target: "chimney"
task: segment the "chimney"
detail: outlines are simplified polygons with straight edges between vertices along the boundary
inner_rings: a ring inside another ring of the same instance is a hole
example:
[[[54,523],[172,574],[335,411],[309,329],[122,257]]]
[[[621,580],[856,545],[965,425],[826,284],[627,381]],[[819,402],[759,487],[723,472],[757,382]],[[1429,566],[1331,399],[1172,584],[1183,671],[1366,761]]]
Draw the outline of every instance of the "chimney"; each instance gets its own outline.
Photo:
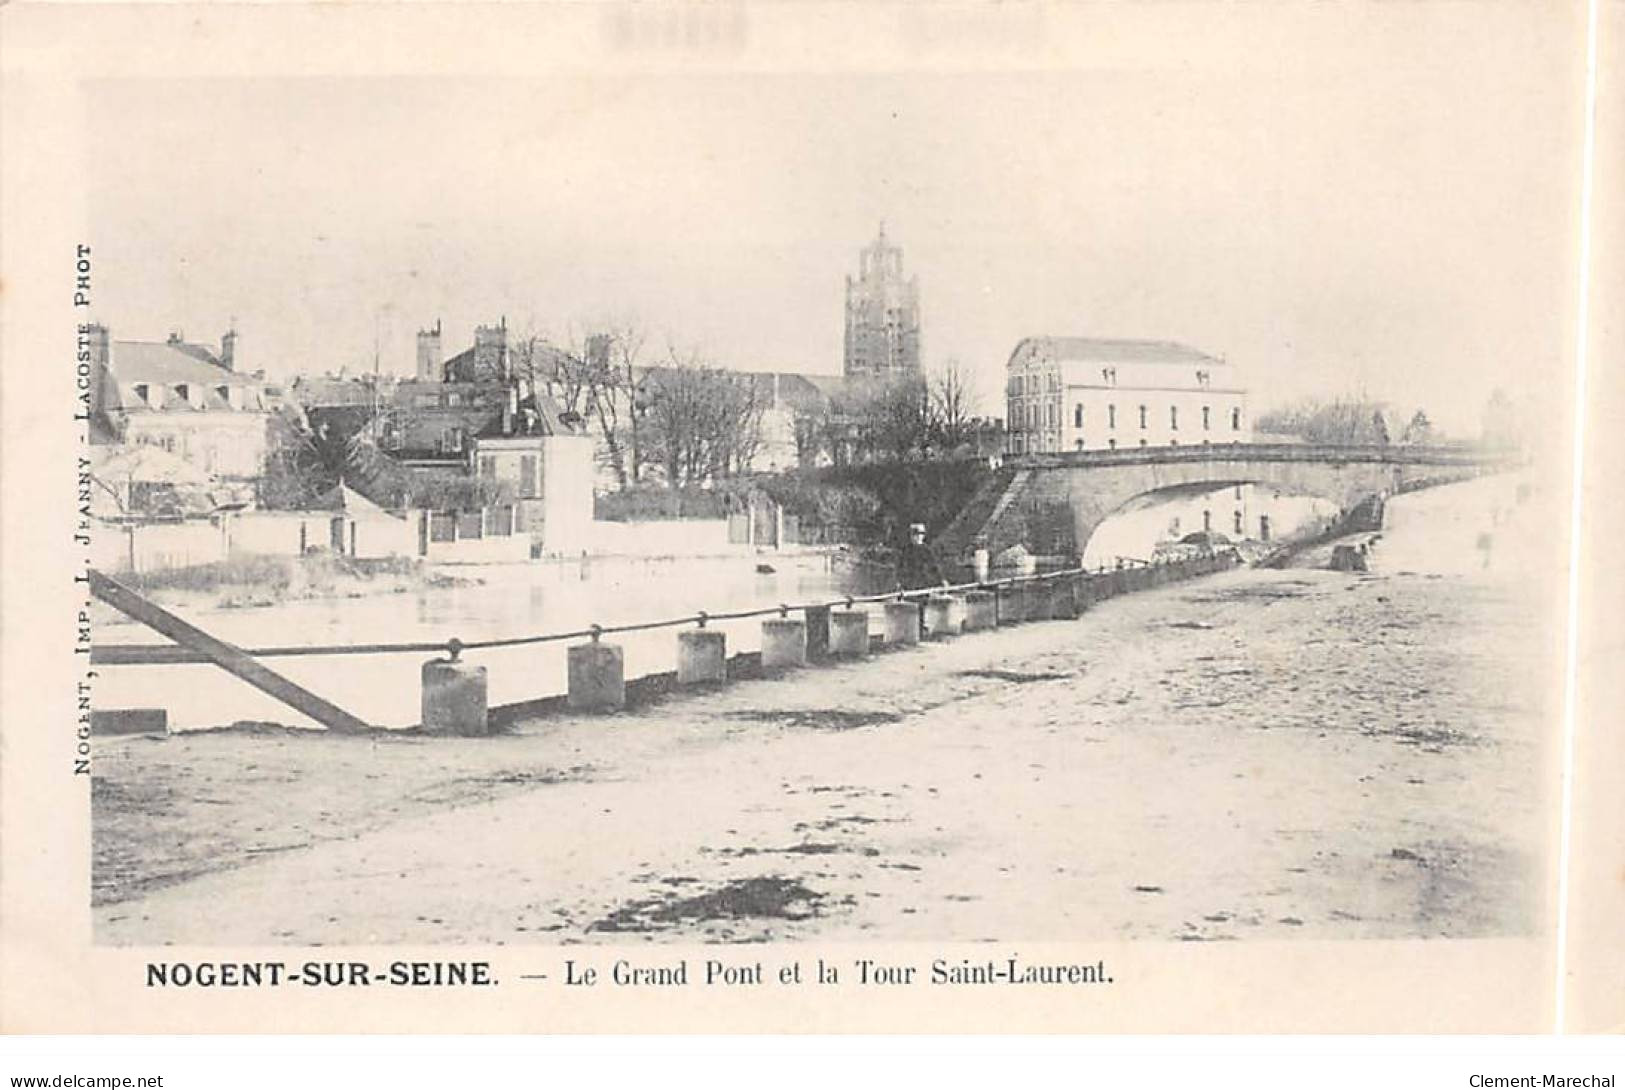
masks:
[[[517,414],[518,392],[515,387],[509,385],[502,409],[502,432],[505,436],[513,434],[515,421]]]
[[[235,351],[235,345],[238,335],[234,328],[230,328],[222,337],[221,344],[220,362],[223,368],[228,371],[234,371]]]
[[[442,376],[441,326],[438,318],[435,326],[428,330],[420,330],[417,335],[417,355],[416,380],[424,382],[438,381]]]
[[[87,346],[91,356],[92,369],[109,369],[112,363],[110,333],[107,327],[98,323],[89,325],[87,331]]]
[[[477,326],[475,332],[473,377],[475,381],[487,382],[498,380],[505,381],[509,376],[509,370],[505,318],[499,326]]]

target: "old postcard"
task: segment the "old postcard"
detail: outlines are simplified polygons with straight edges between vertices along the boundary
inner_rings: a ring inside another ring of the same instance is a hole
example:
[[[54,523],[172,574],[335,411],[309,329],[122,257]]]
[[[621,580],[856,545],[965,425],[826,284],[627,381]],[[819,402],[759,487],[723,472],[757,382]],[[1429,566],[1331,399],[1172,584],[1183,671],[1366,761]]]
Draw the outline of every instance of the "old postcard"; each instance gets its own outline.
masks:
[[[4,407],[3,1028],[12,1031],[1550,1032],[1619,1029],[1625,882],[1618,712],[1618,477],[1620,202],[1620,4],[1443,4],[723,4],[13,5],[2,10]]]

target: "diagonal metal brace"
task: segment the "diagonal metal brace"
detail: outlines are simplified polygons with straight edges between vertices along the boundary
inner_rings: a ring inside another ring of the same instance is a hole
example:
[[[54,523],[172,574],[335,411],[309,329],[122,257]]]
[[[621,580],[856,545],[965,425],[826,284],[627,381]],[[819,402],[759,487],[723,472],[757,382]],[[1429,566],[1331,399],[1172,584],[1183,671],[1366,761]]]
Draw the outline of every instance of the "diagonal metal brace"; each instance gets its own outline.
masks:
[[[95,597],[137,621],[197,653],[226,671],[334,731],[348,733],[364,732],[372,729],[365,722],[265,666],[239,648],[214,637],[104,574],[93,569],[88,572],[90,590]]]

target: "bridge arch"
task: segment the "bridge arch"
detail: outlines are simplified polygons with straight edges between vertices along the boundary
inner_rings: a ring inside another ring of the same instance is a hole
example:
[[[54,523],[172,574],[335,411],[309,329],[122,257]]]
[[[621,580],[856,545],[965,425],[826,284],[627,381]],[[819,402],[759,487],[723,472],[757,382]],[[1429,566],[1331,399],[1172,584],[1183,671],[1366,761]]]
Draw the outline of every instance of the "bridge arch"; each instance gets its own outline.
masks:
[[[954,526],[951,547],[967,547],[978,538],[996,552],[1019,542],[1038,554],[1079,556],[1100,524],[1136,497],[1173,489],[1253,484],[1292,494],[1321,498],[1348,512],[1370,498],[1476,476],[1500,462],[1472,449],[1416,447],[1323,447],[1265,444],[1228,444],[1032,455],[1009,463],[995,486],[1001,495],[973,515],[977,525]]]
[[[1258,480],[1228,480],[1171,485],[1131,497],[1104,514],[1085,536],[1073,526],[1077,554],[1086,565],[1109,564],[1118,557],[1150,558],[1156,543],[1197,531],[1217,532],[1230,539],[1259,538],[1280,539],[1301,531],[1313,524],[1327,525],[1338,516],[1340,505],[1335,498],[1294,492]]]

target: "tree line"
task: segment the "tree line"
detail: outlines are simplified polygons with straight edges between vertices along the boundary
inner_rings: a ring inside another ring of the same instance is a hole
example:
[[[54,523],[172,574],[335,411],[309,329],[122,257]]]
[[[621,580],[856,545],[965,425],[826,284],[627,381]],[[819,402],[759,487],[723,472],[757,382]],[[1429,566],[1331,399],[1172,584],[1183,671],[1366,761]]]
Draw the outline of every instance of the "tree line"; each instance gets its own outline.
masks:
[[[1442,438],[1423,409],[1418,408],[1397,431],[1391,425],[1392,409],[1385,403],[1360,394],[1329,399],[1307,398],[1293,404],[1260,414],[1255,421],[1255,431],[1261,434],[1295,435],[1311,443],[1333,445],[1424,445]]]
[[[565,420],[583,429],[595,442],[598,459],[621,491],[660,486],[672,491],[705,487],[752,472],[768,443],[784,437],[769,432],[787,422],[768,420],[775,398],[775,376],[726,369],[702,351],[669,344],[659,356],[649,353],[646,333],[634,322],[605,322],[558,337],[527,333],[508,342],[508,374],[521,396],[552,398]],[[806,467],[905,461],[997,450],[1001,433],[998,424],[975,415],[976,396],[966,371],[953,361],[930,376],[913,375],[889,381],[849,382],[811,396],[801,383],[784,409],[797,463]],[[320,425],[302,428],[289,419],[277,420],[260,502],[273,507],[305,507],[343,480],[381,505],[462,508],[509,501],[491,492],[496,482],[454,473],[409,473],[380,449],[371,418],[377,404],[325,410]]]
[[[769,440],[765,418],[775,399],[773,376],[725,369],[701,352],[669,346],[657,363],[644,363],[645,334],[627,322],[553,341],[539,336],[524,337],[513,349],[513,372],[532,393],[544,391],[554,397],[564,412],[584,423],[599,445],[600,457],[622,491],[658,477],[671,490],[748,473]],[[953,360],[937,373],[880,381],[846,383],[833,393],[799,401],[788,412],[797,462],[805,466],[912,460],[998,446],[998,423],[975,415],[976,395],[966,371]]]

